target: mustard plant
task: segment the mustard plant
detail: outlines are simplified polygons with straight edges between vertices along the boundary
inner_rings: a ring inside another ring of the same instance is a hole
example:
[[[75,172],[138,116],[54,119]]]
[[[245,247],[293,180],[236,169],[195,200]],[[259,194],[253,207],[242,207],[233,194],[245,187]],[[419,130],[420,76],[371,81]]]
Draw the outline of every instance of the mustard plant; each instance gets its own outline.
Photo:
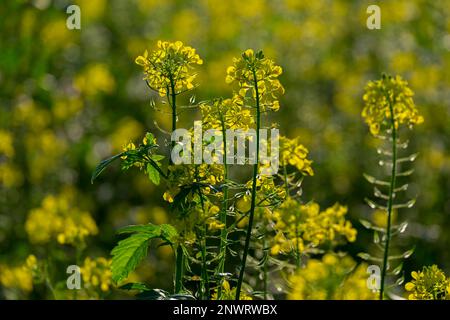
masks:
[[[401,167],[415,160],[418,154],[413,154],[399,157],[399,151],[406,149],[408,145],[408,140],[400,140],[401,129],[406,126],[410,128],[424,121],[413,101],[413,93],[407,82],[399,76],[393,77],[383,74],[381,80],[371,81],[367,84],[363,98],[365,104],[362,115],[369,127],[371,134],[385,143],[387,147],[381,147],[376,151],[383,157],[379,162],[380,166],[390,169],[388,181],[376,178],[370,175],[364,175],[368,182],[374,185],[374,195],[378,200],[365,199],[371,208],[381,210],[386,213],[386,229],[380,228],[365,220],[361,221],[364,226],[374,232],[374,241],[376,245],[382,252],[382,258],[374,257],[366,253],[359,254],[362,258],[381,263],[381,283],[379,298],[383,300],[386,286],[386,277],[389,273],[397,276],[401,271],[402,267],[401,262],[394,270],[391,265],[391,261],[407,258],[412,254],[414,250],[409,250],[398,256],[389,255],[392,236],[397,235],[404,232],[407,226],[406,222],[396,225],[391,224],[394,210],[413,207],[415,199],[410,200],[403,203],[396,202],[400,193],[406,191],[408,187],[407,183],[397,186],[399,180],[412,174],[412,169],[400,171]],[[404,281],[402,276],[395,284],[400,284]]]
[[[319,205],[313,202],[303,203],[301,199],[301,188],[304,177],[314,175],[308,149],[300,143],[299,138],[291,139],[283,136],[275,141],[267,141],[265,136],[260,136],[260,129],[264,128],[262,118],[268,111],[278,111],[280,107],[279,98],[285,91],[278,78],[283,70],[260,51],[246,50],[226,71],[225,81],[235,87],[230,98],[216,98],[195,104],[195,99],[191,97],[189,106],[178,106],[177,96],[196,88],[194,66],[203,63],[195,50],[181,43],[158,42],[156,50],[138,57],[135,62],[142,67],[148,87],[156,92],[170,106],[173,133],[177,128],[178,110],[187,107],[201,109],[201,129],[216,132],[222,143],[212,156],[214,163],[175,163],[171,157],[175,151],[188,158],[193,150],[203,152],[217,137],[196,141],[197,124],[185,131],[190,138],[186,141],[171,141],[167,160],[159,152],[160,147],[153,133],[147,133],[138,145],[131,142],[124,145],[122,152],[102,161],[93,172],[92,181],[98,177],[104,169],[116,160],[120,160],[123,170],[136,168],[145,173],[154,185],[165,183],[163,198],[169,205],[172,215],[170,224],[150,224],[126,226],[117,232],[125,236],[112,251],[111,276],[114,283],[122,283],[147,254],[149,242],[158,239],[160,245],[171,245],[175,255],[174,288],[172,294],[160,289],[152,289],[141,283],[128,283],[120,287],[127,290],[139,290],[139,297],[155,299],[249,299],[260,296],[266,299],[273,297],[269,283],[269,273],[276,274],[281,279],[285,270],[299,270],[303,268],[302,258],[323,254],[345,240],[352,242],[356,237],[356,231],[345,217],[348,208],[338,204],[321,211]],[[251,179],[245,182],[234,181],[229,174],[234,156],[234,146],[228,144],[228,131],[238,129],[245,132],[255,129],[255,136],[249,135],[245,139],[256,142],[254,162],[244,159],[241,164],[253,164]],[[272,175],[266,173],[271,164],[261,158],[261,145],[277,152],[276,159],[280,164]],[[227,256],[239,256],[242,231],[245,235],[241,259],[236,276],[227,270]],[[263,281],[262,286],[244,290],[244,275],[250,277],[254,270]]]

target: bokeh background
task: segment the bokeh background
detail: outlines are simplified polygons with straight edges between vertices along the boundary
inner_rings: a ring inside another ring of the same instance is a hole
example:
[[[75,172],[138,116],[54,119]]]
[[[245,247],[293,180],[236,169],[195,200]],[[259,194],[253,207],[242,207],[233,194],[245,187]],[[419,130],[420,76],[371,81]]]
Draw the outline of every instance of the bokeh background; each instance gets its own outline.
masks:
[[[93,184],[89,183],[91,174],[99,161],[120,150],[123,144],[140,139],[146,131],[153,131],[161,142],[166,138],[157,128],[170,129],[169,116],[151,109],[150,101],[157,98],[142,81],[141,68],[134,63],[135,57],[154,47],[157,40],[179,40],[196,48],[205,63],[198,68],[200,87],[194,92],[197,101],[230,94],[230,88],[225,82],[225,69],[246,48],[261,49],[283,67],[282,82],[286,89],[279,112],[265,122],[278,122],[281,133],[290,137],[298,136],[309,150],[316,176],[305,179],[302,198],[319,202],[323,207],[338,202],[348,205],[350,218],[359,230],[357,241],[342,249],[355,256],[358,252],[371,250],[371,234],[363,229],[358,219],[378,219],[363,200],[373,192],[362,176],[364,172],[380,175],[375,143],[361,117],[363,88],[367,80],[379,78],[382,72],[400,75],[406,79],[415,93],[415,101],[426,122],[409,133],[410,153],[419,152],[408,192],[410,198],[418,198],[414,208],[400,211],[397,220],[409,220],[409,230],[394,244],[399,251],[415,247],[415,253],[404,263],[408,279],[410,271],[435,263],[450,273],[450,13],[448,0],[323,0],[311,1],[289,0],[229,0],[225,1],[137,0],[36,0],[32,1],[8,0],[0,2],[0,269],[0,273],[13,266],[22,264],[31,252],[40,258],[49,249],[35,244],[26,232],[25,223],[32,209],[41,207],[44,199],[50,195],[74,198],[72,205],[91,214],[98,227],[98,234],[88,238],[84,256],[107,257],[117,240],[114,230],[130,223],[163,223],[169,220],[166,203],[162,199],[163,188],[157,188],[135,169],[125,174],[115,164]],[[134,276],[156,288],[171,289],[173,263],[171,250],[155,249]],[[45,290],[31,290],[26,286],[12,292],[4,282],[0,287],[0,298],[50,298]],[[75,3],[81,7],[81,30],[66,29],[66,7]],[[371,4],[380,5],[382,18],[381,30],[370,30],[366,28],[367,8]],[[195,109],[182,114],[179,126],[190,127],[199,114]],[[73,247],[56,250],[63,261],[73,262]],[[65,268],[53,272],[64,278]]]

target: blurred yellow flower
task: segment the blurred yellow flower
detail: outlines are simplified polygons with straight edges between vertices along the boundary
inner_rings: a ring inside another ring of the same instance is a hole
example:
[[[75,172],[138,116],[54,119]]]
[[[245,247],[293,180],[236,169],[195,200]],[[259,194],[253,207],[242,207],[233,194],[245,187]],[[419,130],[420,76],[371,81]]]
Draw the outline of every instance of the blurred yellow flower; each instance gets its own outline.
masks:
[[[326,253],[321,260],[313,259],[308,260],[305,267],[298,269],[289,279],[291,289],[288,294],[288,300],[374,300],[377,296],[367,286],[367,272],[366,274],[367,265],[363,263],[357,267],[352,258],[348,256],[342,256],[331,253]]]
[[[88,257],[84,260],[84,264],[81,268],[81,273],[84,285],[87,290],[93,289],[95,290],[99,290],[104,293],[109,291],[112,286],[112,278],[111,280],[112,273],[110,269],[111,259],[106,259],[101,257],[94,259]]]
[[[101,63],[97,63],[88,66],[80,73],[76,76],[74,82],[74,86],[82,93],[88,96],[93,96],[99,92],[106,93],[112,93],[115,88],[116,84],[115,80],[112,74],[111,74],[107,65]]]
[[[31,210],[29,215],[25,223],[25,229],[31,242],[38,244],[44,244],[55,240],[60,244],[83,245],[87,236],[94,235],[98,233],[97,225],[88,212],[82,211],[76,207],[75,194],[71,191],[64,191],[58,195],[49,195],[44,198],[40,207]]]

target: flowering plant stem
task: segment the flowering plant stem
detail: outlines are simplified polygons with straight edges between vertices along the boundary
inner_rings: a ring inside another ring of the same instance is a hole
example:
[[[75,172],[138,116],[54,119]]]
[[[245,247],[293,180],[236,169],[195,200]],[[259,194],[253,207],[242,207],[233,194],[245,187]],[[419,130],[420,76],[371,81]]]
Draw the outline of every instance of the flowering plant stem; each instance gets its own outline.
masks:
[[[209,283],[206,256],[207,255],[206,248],[206,241],[207,227],[205,223],[203,227],[202,233],[201,250],[202,265],[201,272],[201,292],[200,297],[206,300],[210,299],[209,298]],[[203,194],[200,188],[197,191],[200,198],[201,205],[203,213],[205,214],[205,210]],[[197,172],[196,175],[197,177]]]
[[[389,250],[389,246],[391,235],[391,219],[393,203],[394,191],[396,183],[396,172],[397,150],[397,129],[395,125],[394,113],[393,109],[392,102],[388,96],[387,98],[389,102],[390,118],[391,122],[392,146],[392,168],[389,191],[387,209],[387,218],[386,235],[386,239],[384,251],[383,263],[381,277],[381,282],[379,298],[381,300],[383,300],[384,289],[385,285],[385,279],[387,271],[388,263]]]
[[[253,167],[252,188],[251,204],[245,242],[243,256],[241,264],[240,272],[237,284],[236,291],[236,295],[235,299],[238,300],[240,299],[240,295],[245,269],[249,248],[254,217],[254,215],[256,204],[256,191],[257,179],[259,163],[259,143],[260,135],[259,137],[260,123],[260,101],[259,96],[258,83],[255,69],[253,69],[253,78],[255,91],[256,101],[256,159],[255,163]]]
[[[182,289],[183,276],[184,270],[184,255],[183,250],[180,243],[178,244],[176,252],[175,277],[175,293],[180,293]],[[176,125],[177,119],[176,100],[175,83],[173,77],[174,76],[170,76],[170,90],[167,90],[167,98],[170,105],[172,109],[172,132],[176,131],[177,123]],[[169,151],[169,165],[173,165],[172,161],[171,152],[176,142],[172,141],[170,150]],[[169,169],[166,175],[169,176]]]
[[[225,185],[223,192],[223,200],[222,209],[220,215],[220,221],[224,226],[221,231],[220,238],[220,250],[219,255],[220,259],[218,265],[218,270],[219,276],[224,273],[226,256],[227,244],[227,227],[226,223],[227,219],[228,201],[228,187]],[[224,173],[224,177],[225,183],[227,183],[228,175],[228,170],[226,152],[227,148],[226,139],[226,131],[224,119],[221,113],[221,126],[223,141],[223,157]],[[222,295],[222,285],[219,285],[218,290],[218,298],[221,299]]]

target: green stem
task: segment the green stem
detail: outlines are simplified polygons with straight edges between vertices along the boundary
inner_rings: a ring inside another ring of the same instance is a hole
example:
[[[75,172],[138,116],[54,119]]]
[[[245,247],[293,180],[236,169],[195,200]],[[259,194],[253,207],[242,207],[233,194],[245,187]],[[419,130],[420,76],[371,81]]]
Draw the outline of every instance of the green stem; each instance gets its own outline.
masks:
[[[225,184],[223,192],[223,198],[222,209],[220,215],[220,221],[225,227],[221,230],[220,239],[220,248],[219,255],[220,259],[218,265],[218,273],[221,274],[224,272],[225,266],[226,257],[227,241],[227,221],[228,199],[228,188]],[[223,141],[223,153],[224,175],[224,180],[227,184],[228,176],[228,170],[226,153],[227,149],[226,136],[226,129],[222,113],[221,116],[222,133]],[[218,299],[220,300],[222,296],[222,282],[218,288]]]
[[[267,300],[267,294],[268,280],[268,276],[267,265],[268,257],[266,256],[263,267],[263,296],[264,300]],[[263,250],[266,252],[263,254],[267,255],[267,245],[266,238],[264,238],[263,247],[264,245]]]
[[[207,252],[206,251],[206,223],[203,227],[203,231],[201,245],[202,264],[201,277],[201,297],[206,300],[208,300],[210,292],[209,287],[209,283],[206,256]],[[199,187],[198,192],[200,198],[202,210],[204,215],[206,215],[204,204],[204,200],[203,195]]]
[[[387,210],[387,216],[386,239],[384,251],[383,264],[381,278],[381,285],[379,297],[380,300],[383,300],[384,289],[385,285],[385,279],[387,270],[388,262],[389,250],[389,246],[391,235],[391,221],[393,202],[394,192],[396,181],[396,172],[397,150],[397,130],[395,126],[395,122],[393,108],[391,101],[388,98],[391,118],[392,136],[392,168],[390,184],[388,199]]]
[[[175,85],[174,81],[172,77],[170,77],[170,95],[171,99],[167,98],[170,100],[169,103],[171,105],[172,111],[172,132],[176,130],[177,126],[176,121],[177,123],[177,117],[176,98]],[[173,164],[171,157],[171,151],[175,145],[175,141],[171,141],[171,148],[169,156],[169,165]]]
[[[175,293],[180,293],[182,289],[183,278],[184,272],[184,265],[185,261],[184,254],[182,249],[181,244],[178,244],[176,254],[175,279]],[[170,77],[170,92],[167,93],[167,97],[170,105],[172,109],[172,132],[176,130],[177,124],[176,125],[177,119],[176,96],[175,88],[175,84],[173,78],[174,77]],[[171,146],[169,153],[169,165],[173,164],[171,153],[176,141],[172,141]],[[167,177],[169,177],[169,171],[168,169]]]
[[[299,225],[298,219],[298,215],[296,215],[295,228],[295,238],[296,236],[295,243],[296,246],[295,251],[295,260],[297,268],[299,268],[301,263],[300,255],[300,251],[298,241],[299,234],[298,231],[298,223]],[[284,181],[286,192],[286,200],[289,196],[289,188],[287,171],[287,167],[286,163],[283,167],[283,173]]]
[[[254,217],[255,208],[256,200],[256,187],[258,170],[259,160],[259,146],[260,112],[260,103],[258,85],[256,74],[255,70],[253,70],[253,77],[255,90],[256,100],[256,160],[253,169],[252,188],[251,205],[247,230],[242,261],[241,266],[240,272],[236,289],[236,295],[235,299],[238,300],[240,299],[240,295],[245,269],[249,248]]]
[[[180,293],[182,289],[183,267],[184,269],[184,258],[183,251],[181,245],[182,244],[178,244],[176,254],[176,258],[175,279],[175,293]]]

